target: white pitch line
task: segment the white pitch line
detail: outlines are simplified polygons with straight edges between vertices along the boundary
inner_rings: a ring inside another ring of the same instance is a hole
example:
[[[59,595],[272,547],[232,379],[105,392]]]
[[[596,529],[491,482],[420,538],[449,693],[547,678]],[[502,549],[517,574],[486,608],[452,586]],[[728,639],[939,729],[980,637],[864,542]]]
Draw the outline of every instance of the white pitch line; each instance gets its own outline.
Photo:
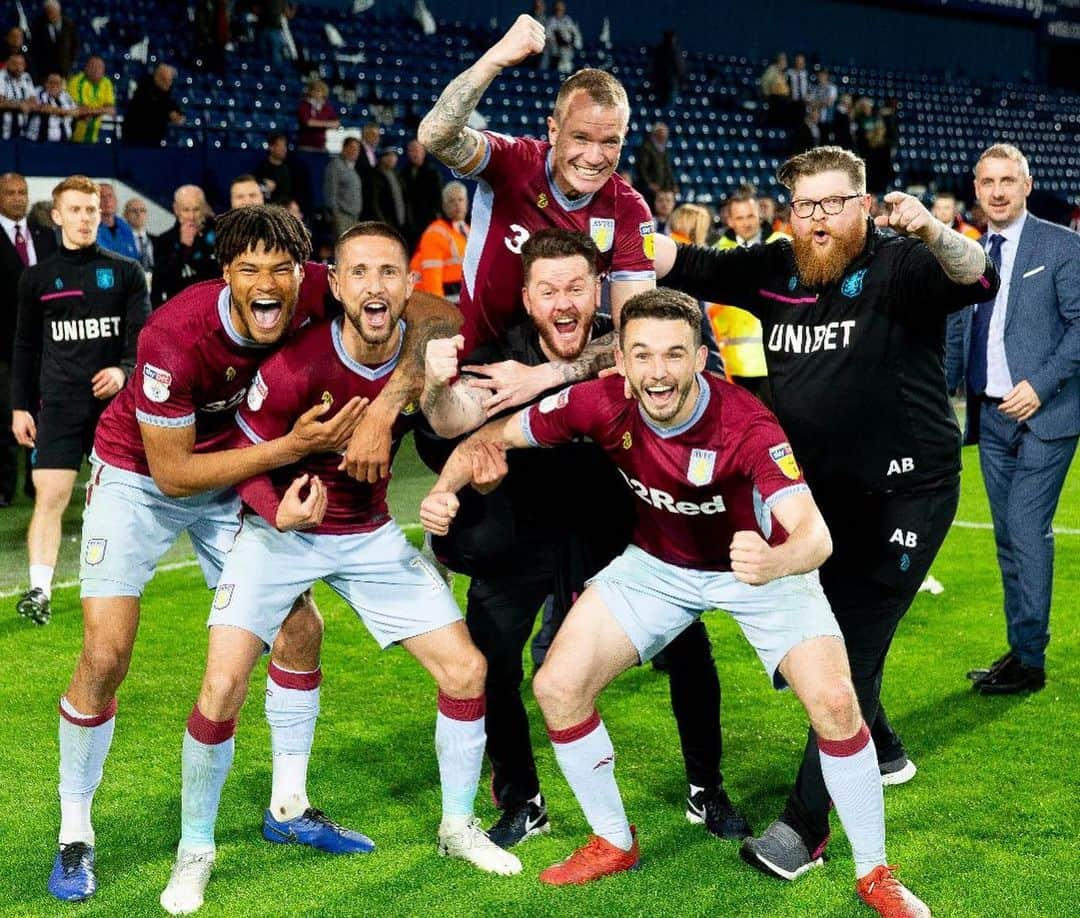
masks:
[[[173,562],[157,566],[157,571],[167,571],[183,569],[194,566],[198,563],[194,558],[182,561]],[[981,522],[954,520],[952,525],[959,528],[979,530],[992,530],[992,524],[987,522]],[[1080,529],[1065,527],[1054,527],[1054,535],[1062,535],[1075,536],[1080,535]],[[79,585],[79,580],[71,580],[54,584],[53,589],[55,591],[72,588]],[[24,588],[0,592],[0,599],[10,598],[23,595]],[[407,533],[419,527],[414,524],[401,527]]]

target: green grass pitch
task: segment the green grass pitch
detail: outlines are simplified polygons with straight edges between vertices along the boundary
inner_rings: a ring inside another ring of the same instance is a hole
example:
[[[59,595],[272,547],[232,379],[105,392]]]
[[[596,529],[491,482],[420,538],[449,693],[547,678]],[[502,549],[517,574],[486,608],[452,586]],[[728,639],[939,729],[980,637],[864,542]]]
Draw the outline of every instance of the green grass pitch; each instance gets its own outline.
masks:
[[[586,824],[558,770],[531,698],[534,744],[554,831],[519,848],[525,872],[514,878],[494,878],[436,854],[439,795],[433,743],[435,689],[426,675],[400,649],[382,653],[338,598],[321,587],[316,596],[327,622],[322,707],[311,768],[310,797],[332,816],[373,836],[379,848],[372,856],[342,859],[262,842],[259,822],[269,794],[269,743],[260,700],[266,673],[259,667],[239,727],[235,765],[225,789],[218,825],[218,860],[202,914],[209,916],[588,915],[855,916],[869,914],[855,899],[850,851],[836,821],[827,866],[789,885],[760,876],[737,859],[737,843],[713,840],[683,818],[684,777],[664,677],[645,667],[623,675],[600,701],[618,753],[617,772],[629,815],[639,828],[644,869],[579,889],[547,889],[535,875],[585,840]],[[986,528],[954,527],[934,568],[945,594],[919,596],[901,628],[886,674],[884,699],[920,770],[912,784],[886,790],[890,859],[939,916],[1053,918],[1078,914],[1072,880],[1080,866],[1080,804],[1076,752],[1080,726],[1080,632],[1075,599],[1080,593],[1080,472],[1073,468],[1058,517],[1056,588],[1046,690],[1029,697],[993,699],[973,695],[963,672],[1002,653],[1004,633],[992,536]],[[94,807],[100,892],[87,905],[63,907],[44,891],[58,829],[56,704],[79,652],[81,628],[76,587],[57,590],[52,624],[37,629],[16,616],[13,596],[26,579],[23,538],[30,505],[24,500],[0,514],[0,585],[7,611],[0,616],[0,692],[0,916],[159,916],[158,896],[167,880],[179,831],[179,744],[202,673],[209,595],[183,541],[145,594],[142,625],[130,674],[120,692],[116,736]],[[753,653],[727,618],[715,612],[707,616],[723,687],[726,783],[756,830],[778,815],[797,764],[805,723],[793,697],[771,692]],[[396,518],[410,525],[429,481],[407,445],[399,459],[392,494]],[[984,524],[990,520],[973,450],[967,450],[959,520]],[[80,508],[68,512],[58,581],[75,579]],[[487,825],[495,815],[483,790],[476,810]]]

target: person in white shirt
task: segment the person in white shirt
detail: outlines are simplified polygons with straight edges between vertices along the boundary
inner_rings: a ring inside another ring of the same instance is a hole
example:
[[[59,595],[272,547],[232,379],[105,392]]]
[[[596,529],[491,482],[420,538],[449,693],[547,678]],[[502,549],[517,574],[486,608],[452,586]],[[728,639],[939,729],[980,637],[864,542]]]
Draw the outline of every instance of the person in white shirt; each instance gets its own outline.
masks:
[[[26,138],[31,141],[57,143],[71,141],[73,117],[78,113],[78,106],[65,88],[63,78],[58,74],[53,73],[48,75],[44,86],[37,91],[38,108],[29,116],[25,131]]]
[[[20,53],[14,53],[8,59],[6,68],[0,71],[0,139],[9,140],[20,137],[25,129],[29,114],[38,107],[38,99],[37,88],[26,70],[26,57]]]
[[[130,226],[134,234],[140,264],[146,272],[152,271],[154,262],[153,251],[153,242],[148,229],[148,207],[146,201],[136,196],[128,199],[124,207],[123,216]]]

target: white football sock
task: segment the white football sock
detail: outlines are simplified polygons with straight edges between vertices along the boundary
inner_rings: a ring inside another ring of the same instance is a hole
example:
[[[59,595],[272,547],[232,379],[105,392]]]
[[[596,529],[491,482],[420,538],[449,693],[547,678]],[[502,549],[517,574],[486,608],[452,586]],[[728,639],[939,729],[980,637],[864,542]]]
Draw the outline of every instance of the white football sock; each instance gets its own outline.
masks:
[[[593,832],[624,851],[629,851],[634,843],[614,774],[614,752],[613,745],[598,712],[594,711],[590,717],[580,724],[563,730],[548,730],[557,760]]]
[[[61,696],[59,724],[59,793],[61,808],[60,845],[80,841],[93,846],[95,837],[91,821],[91,810],[93,797],[102,779],[104,763],[111,745],[115,727],[116,699],[112,699],[99,715],[86,715],[76,710],[65,698]]]
[[[435,742],[441,783],[443,819],[472,816],[486,742],[485,723],[485,695],[472,699],[454,699],[439,692],[435,735]]]
[[[45,594],[47,598],[51,599],[51,593],[54,570],[52,566],[40,564],[31,564],[29,567],[29,573],[31,589],[41,589]]]
[[[265,715],[270,727],[273,758],[273,772],[270,811],[275,820],[286,821],[302,815],[310,806],[306,786],[308,766],[320,704],[321,668],[308,672],[294,672],[283,669],[272,661],[268,665],[267,686],[265,700]]]
[[[875,748],[868,729],[864,723],[857,734],[848,740],[833,741],[818,739],[821,767],[824,780],[852,849],[857,877],[862,877],[876,866],[885,864],[885,830],[883,792]]]
[[[186,851],[215,851],[214,828],[222,789],[233,762],[235,720],[217,722],[207,719],[195,705],[189,718],[187,729],[184,734],[182,756],[182,831],[179,847]]]

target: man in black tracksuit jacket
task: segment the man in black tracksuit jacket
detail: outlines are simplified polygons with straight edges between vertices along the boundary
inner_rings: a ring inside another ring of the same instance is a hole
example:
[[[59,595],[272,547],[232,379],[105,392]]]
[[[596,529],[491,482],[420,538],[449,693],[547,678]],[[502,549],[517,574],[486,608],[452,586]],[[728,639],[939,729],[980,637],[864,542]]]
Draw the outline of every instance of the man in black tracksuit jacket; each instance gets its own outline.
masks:
[[[54,254],[22,272],[18,287],[16,332],[12,364],[12,427],[20,444],[34,448],[31,459],[37,496],[28,534],[32,586],[16,605],[21,614],[42,625],[50,616],[51,580],[59,546],[62,513],[68,504],[79,468],[91,448],[97,419],[110,398],[120,390],[134,367],[137,336],[150,311],[145,275],[136,261],[101,249],[96,243],[99,198],[96,185],[85,177],[72,176],[54,189],[53,217],[61,228],[61,246]],[[40,394],[40,404],[31,404],[35,392]],[[40,358],[40,379],[33,379]]]
[[[888,648],[952,522],[959,496],[960,433],[947,396],[943,360],[945,315],[994,296],[999,282],[994,267],[982,253],[965,248],[912,197],[895,192],[888,197],[900,235],[880,229],[869,218],[861,160],[836,148],[821,148],[791,160],[779,173],[793,193],[795,240],[725,252],[699,247],[679,247],[669,274],[658,245],[657,267],[664,284],[705,300],[732,303],[761,319],[773,405],[833,537],[833,554],[821,569],[821,581],[845,638],[854,683],[866,723],[873,726],[880,760],[906,759],[906,751],[883,717],[877,725],[882,674]],[[822,779],[816,739],[812,730],[799,775],[781,820],[743,847],[748,862],[788,880],[817,865],[828,834],[829,798]],[[813,284],[815,247],[829,251],[849,240],[851,257],[835,259],[833,277]]]

